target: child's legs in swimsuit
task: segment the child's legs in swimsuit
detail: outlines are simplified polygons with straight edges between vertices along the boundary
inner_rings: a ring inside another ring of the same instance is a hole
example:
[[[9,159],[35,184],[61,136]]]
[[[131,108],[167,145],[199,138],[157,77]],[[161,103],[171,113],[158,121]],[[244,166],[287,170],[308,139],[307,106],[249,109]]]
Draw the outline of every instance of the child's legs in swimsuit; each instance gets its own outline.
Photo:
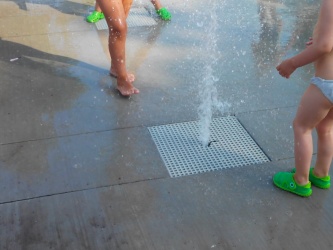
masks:
[[[129,13],[133,0],[121,0],[123,7],[123,11],[125,14],[125,21],[127,18]],[[112,60],[111,63],[110,73],[115,76],[118,76],[117,69],[116,60]],[[130,76],[131,81],[134,81],[135,79],[134,75],[130,73],[128,73],[129,78]],[[127,32],[127,25],[126,27],[126,34]],[[110,0],[113,1],[115,0]]]
[[[126,13],[123,4],[124,2],[126,5],[127,11],[129,11],[131,0],[97,0],[97,1],[103,12],[109,29],[109,50],[112,62],[112,66],[114,69],[117,76],[117,85],[120,92],[125,95],[129,95],[138,91],[134,88],[132,84],[133,80],[129,79],[126,68],[125,53],[125,48],[127,32]]]
[[[314,170],[314,174],[319,177],[323,177],[328,175],[333,155],[333,109],[331,109],[328,113],[326,117],[316,126],[316,130],[318,135],[318,149],[316,162]]]
[[[332,105],[330,102],[314,84],[310,84],[303,96],[299,105],[296,116],[293,123],[294,133],[294,146],[295,162],[296,172],[294,178],[298,184],[305,184],[308,182],[310,165],[313,152],[312,135],[312,131],[327,115],[332,107]]]
[[[125,14],[122,2],[121,0],[97,0],[97,1],[103,12],[105,16],[105,19],[108,25],[109,31],[109,50],[111,58],[116,70],[118,77],[122,78],[126,78],[125,53],[125,47],[127,31],[127,27]]]

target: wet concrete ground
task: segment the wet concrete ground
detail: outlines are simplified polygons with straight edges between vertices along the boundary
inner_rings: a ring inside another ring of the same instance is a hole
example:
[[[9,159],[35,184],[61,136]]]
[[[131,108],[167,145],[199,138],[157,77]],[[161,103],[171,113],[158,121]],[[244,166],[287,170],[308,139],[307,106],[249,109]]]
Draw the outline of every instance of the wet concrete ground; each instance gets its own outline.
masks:
[[[161,1],[173,14],[171,22],[163,22],[154,15],[152,5],[146,1],[135,1],[133,7],[146,7],[157,21],[157,26],[129,28],[127,42],[127,63],[129,70],[136,74],[136,85],[142,93],[129,99],[121,98],[114,89],[115,80],[108,76],[110,61],[107,48],[107,32],[85,22],[84,18],[93,8],[93,0],[2,0],[0,4],[0,199],[0,249],[16,250],[75,249],[176,249],[333,249],[333,191],[314,189],[311,198],[301,198],[277,189],[272,185],[272,174],[293,167],[293,135],[291,125],[299,101],[313,73],[312,66],[307,66],[297,70],[289,81],[277,75],[275,67],[279,61],[303,49],[315,23],[319,6],[316,0],[251,0],[229,1],[219,5],[212,1]],[[219,101],[231,104],[229,108],[214,113],[214,117],[234,115],[270,159],[269,163],[251,165],[171,179],[147,128],[151,126],[198,120],[198,107],[201,102],[200,93],[204,88],[205,66],[210,63],[214,74]]]

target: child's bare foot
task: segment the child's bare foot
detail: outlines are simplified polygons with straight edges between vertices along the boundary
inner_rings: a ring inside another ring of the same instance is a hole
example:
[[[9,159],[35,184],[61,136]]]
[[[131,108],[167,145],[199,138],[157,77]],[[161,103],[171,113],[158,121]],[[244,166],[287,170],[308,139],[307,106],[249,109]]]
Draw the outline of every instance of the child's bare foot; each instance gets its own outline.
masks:
[[[128,97],[134,94],[139,94],[139,90],[133,86],[132,82],[134,82],[129,79],[129,77],[128,75],[126,80],[122,80],[118,78],[117,81],[117,90],[119,91],[122,96],[124,96]]]

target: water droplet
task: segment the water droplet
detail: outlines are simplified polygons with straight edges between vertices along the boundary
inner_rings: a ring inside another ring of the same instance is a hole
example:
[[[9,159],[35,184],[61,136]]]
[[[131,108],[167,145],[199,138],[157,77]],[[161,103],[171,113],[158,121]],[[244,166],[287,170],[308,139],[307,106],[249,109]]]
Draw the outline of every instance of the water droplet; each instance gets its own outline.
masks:
[[[203,27],[203,22],[197,22],[197,26],[199,27]]]

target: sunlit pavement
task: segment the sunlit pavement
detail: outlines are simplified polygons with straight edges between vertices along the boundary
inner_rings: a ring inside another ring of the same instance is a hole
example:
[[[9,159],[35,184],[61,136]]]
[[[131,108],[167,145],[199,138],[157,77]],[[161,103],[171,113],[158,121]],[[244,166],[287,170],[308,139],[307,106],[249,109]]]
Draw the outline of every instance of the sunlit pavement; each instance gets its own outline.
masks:
[[[120,97],[114,88],[116,82],[108,74],[110,62],[107,46],[107,30],[97,30],[96,25],[87,23],[83,20],[93,10],[94,0],[1,0],[0,5],[0,245],[0,250],[91,249],[167,249],[333,249],[333,191],[314,188],[311,198],[301,198],[277,189],[272,185],[272,175],[278,171],[287,171],[293,167],[293,135],[291,125],[299,101],[313,73],[311,65],[298,69],[289,80],[281,78],[275,69],[279,61],[303,49],[315,23],[320,1],[270,0],[210,1],[189,0],[183,1],[161,1],[172,13],[172,21],[165,22],[158,19],[149,0],[135,1],[133,7],[146,8],[157,23],[153,26],[129,27],[127,41],[127,66],[136,76],[135,86],[140,89],[141,93],[128,99]],[[147,127],[198,120],[198,108],[202,102],[202,91],[207,88],[207,68],[212,70],[219,102],[229,104],[228,108],[214,111],[214,117],[235,116],[269,158],[270,162],[208,172],[175,178],[171,178],[151,137]]]

